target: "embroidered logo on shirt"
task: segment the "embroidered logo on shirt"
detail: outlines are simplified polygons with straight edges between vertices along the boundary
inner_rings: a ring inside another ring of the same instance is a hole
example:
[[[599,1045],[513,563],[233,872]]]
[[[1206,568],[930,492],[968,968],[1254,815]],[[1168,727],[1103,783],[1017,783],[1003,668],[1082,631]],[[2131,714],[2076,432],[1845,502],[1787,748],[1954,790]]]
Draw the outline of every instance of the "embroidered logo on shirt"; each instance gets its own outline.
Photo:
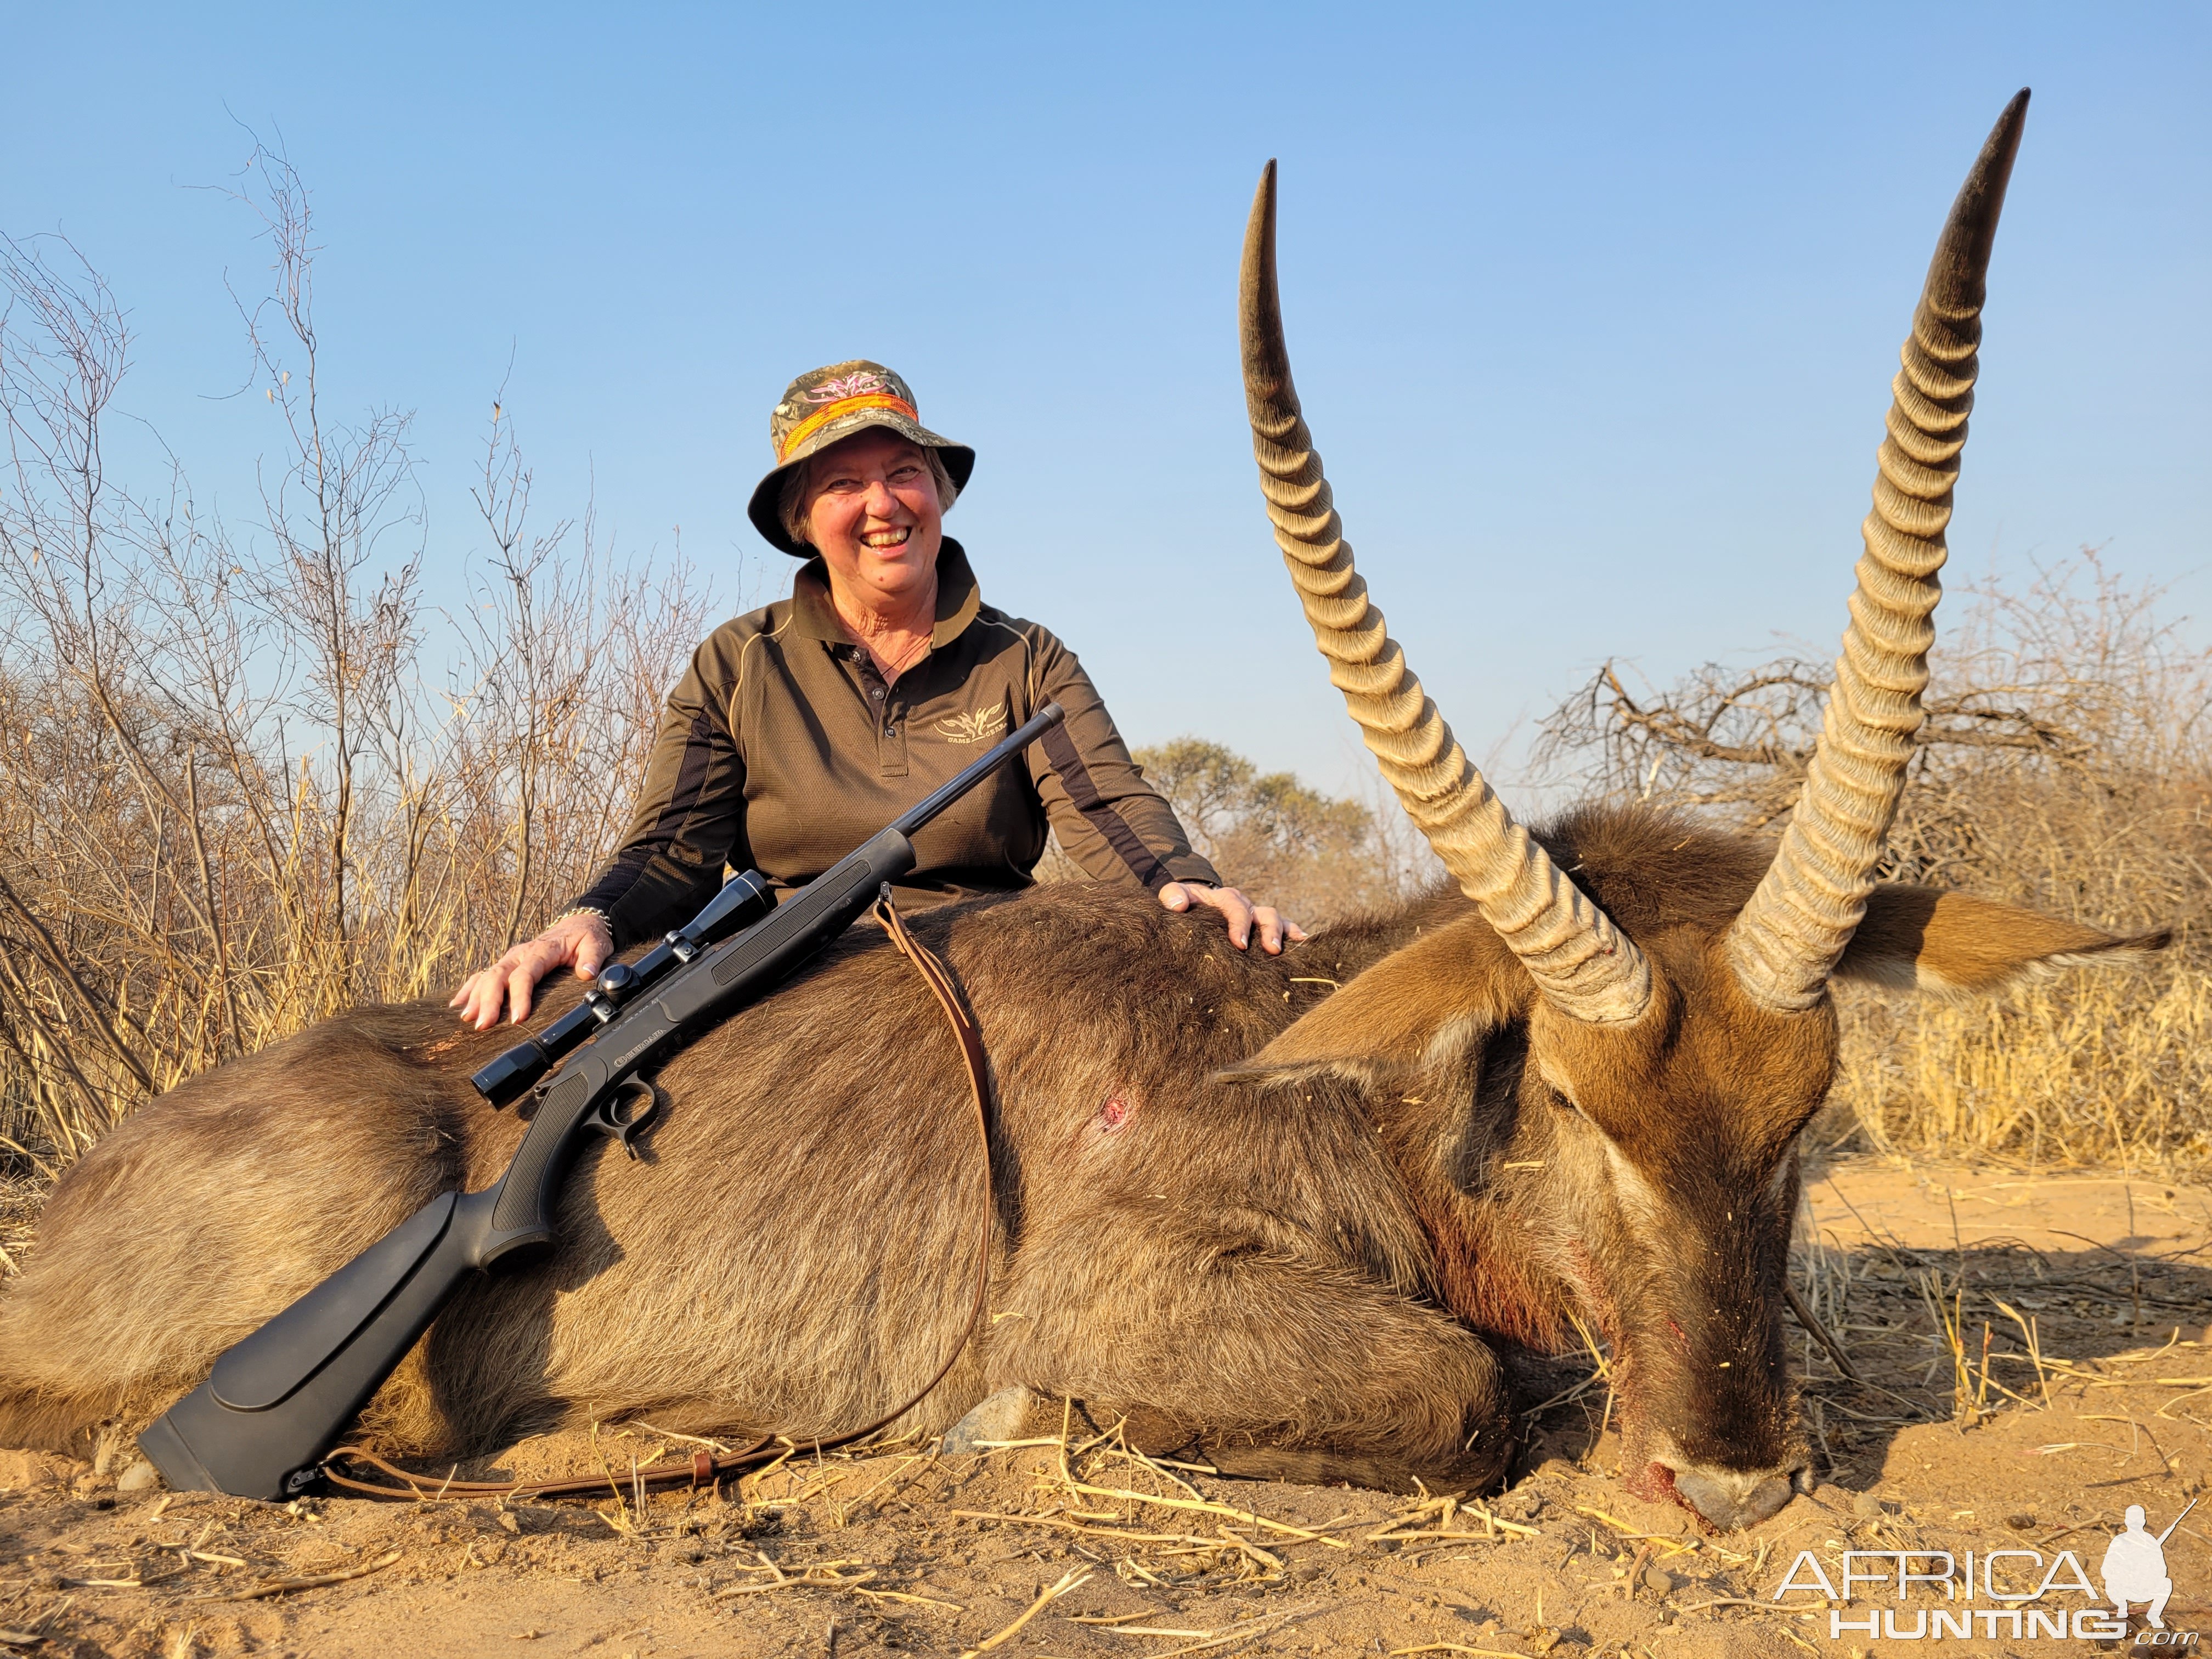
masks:
[[[936,722],[936,730],[950,742],[957,744],[968,744],[998,738],[1007,730],[1008,712],[1003,706],[997,708],[944,718]]]

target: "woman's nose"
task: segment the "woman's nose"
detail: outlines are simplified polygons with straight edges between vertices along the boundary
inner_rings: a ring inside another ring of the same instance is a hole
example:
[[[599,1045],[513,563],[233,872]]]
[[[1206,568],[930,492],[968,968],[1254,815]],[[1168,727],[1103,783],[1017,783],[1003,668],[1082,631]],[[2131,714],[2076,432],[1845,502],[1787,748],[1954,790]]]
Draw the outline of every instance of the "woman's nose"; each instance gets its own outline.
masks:
[[[866,512],[872,518],[887,520],[896,515],[898,509],[897,501],[884,480],[878,479],[870,482],[863,497]]]

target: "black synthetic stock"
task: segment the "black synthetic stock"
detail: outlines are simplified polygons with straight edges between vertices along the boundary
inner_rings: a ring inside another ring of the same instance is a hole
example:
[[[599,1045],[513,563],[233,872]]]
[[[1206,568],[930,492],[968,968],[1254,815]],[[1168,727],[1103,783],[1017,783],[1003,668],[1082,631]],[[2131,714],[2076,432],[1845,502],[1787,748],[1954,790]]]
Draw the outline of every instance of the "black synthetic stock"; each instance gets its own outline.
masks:
[[[679,965],[645,988],[627,988],[623,1004],[548,1085],[514,1158],[496,1185],[479,1192],[441,1196],[218,1358],[211,1376],[144,1431],[138,1443],[173,1487],[279,1501],[307,1488],[340,1433],[405,1356],[469,1273],[554,1243],[554,1214],[562,1183],[588,1130],[626,1139],[635,1121],[617,1115],[617,1094],[631,1073],[672,1038],[710,1015],[726,1016],[776,984],[860,916],[884,887],[914,867],[910,836],[1062,718],[1054,703],[953,780],[760,921],[693,959],[672,950],[720,908],[726,915],[740,902],[721,899],[656,951],[671,950]]]
[[[421,1336],[467,1276],[477,1270],[472,1240],[483,1231],[489,1193],[441,1196],[366,1254],[373,1255],[442,1208],[451,1213],[428,1249],[386,1297],[364,1310],[349,1265],[228,1352],[217,1363],[216,1374],[179,1401],[139,1437],[139,1445],[173,1489],[216,1491],[275,1502],[295,1497],[314,1483],[323,1455]],[[300,1378],[280,1400],[264,1410],[241,1409],[217,1395],[218,1376],[228,1382],[228,1362],[250,1346],[258,1346],[270,1374],[292,1373]],[[332,1349],[311,1346],[330,1327],[352,1324],[352,1333]]]
[[[222,1355],[208,1380],[217,1401],[235,1412],[262,1412],[287,1400],[313,1375],[323,1358],[337,1352],[386,1306],[447,1232],[459,1195],[450,1192],[442,1194],[319,1286],[318,1295],[300,1300]]]

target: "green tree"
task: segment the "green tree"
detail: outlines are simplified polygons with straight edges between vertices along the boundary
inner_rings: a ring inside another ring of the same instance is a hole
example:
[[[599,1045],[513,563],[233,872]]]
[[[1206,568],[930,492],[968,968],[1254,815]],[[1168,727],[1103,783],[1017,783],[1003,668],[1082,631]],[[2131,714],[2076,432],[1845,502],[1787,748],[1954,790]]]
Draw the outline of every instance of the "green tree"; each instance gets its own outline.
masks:
[[[1387,902],[1400,891],[1395,863],[1373,811],[1359,801],[1334,798],[1313,789],[1288,771],[1261,775],[1251,762],[1220,744],[1186,735],[1133,753],[1147,778],[1171,803],[1198,848],[1230,882],[1304,921],[1321,921]]]

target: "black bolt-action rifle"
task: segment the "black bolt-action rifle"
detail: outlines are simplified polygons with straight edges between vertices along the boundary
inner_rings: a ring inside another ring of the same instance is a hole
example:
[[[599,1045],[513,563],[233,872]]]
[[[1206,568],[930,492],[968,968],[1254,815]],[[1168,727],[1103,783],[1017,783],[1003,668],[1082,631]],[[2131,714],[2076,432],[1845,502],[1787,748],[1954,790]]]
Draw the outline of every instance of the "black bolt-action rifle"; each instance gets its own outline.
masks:
[[[537,1110],[506,1174],[482,1192],[443,1194],[217,1359],[210,1376],[143,1431],[138,1444],[173,1487],[272,1500],[295,1497],[317,1482],[325,1455],[469,1275],[552,1246],[554,1201],[585,1134],[597,1133],[629,1143],[652,1115],[653,1089],[635,1073],[683,1030],[733,1012],[767,992],[849,925],[916,860],[909,837],[1062,720],[1060,707],[1050,703],[992,750],[777,908],[765,878],[752,871],[731,879],[702,913],[635,964],[611,964],[579,1007],[474,1074],[474,1085],[498,1108],[536,1084]],[[572,1050],[574,1055],[550,1080],[538,1080]]]

